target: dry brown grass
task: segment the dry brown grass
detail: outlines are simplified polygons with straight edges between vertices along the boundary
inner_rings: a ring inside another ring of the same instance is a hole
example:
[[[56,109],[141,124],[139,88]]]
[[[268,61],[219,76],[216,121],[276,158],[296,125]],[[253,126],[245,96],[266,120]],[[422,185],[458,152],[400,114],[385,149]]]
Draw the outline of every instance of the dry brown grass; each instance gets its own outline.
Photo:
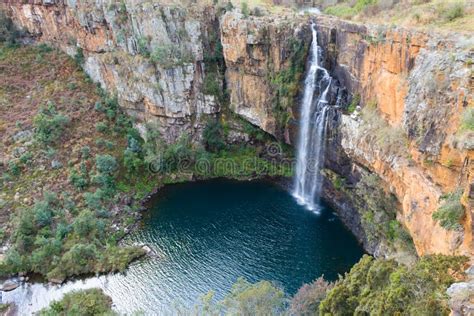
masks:
[[[335,11],[345,15],[342,17],[360,22],[367,23],[404,26],[428,30],[435,29],[439,31],[453,31],[471,34],[474,30],[474,3],[470,0],[409,0],[407,1],[400,1],[394,5],[390,2],[383,1],[379,1],[375,4],[366,6],[361,12],[349,14],[340,9]],[[348,1],[343,1],[342,6],[350,6]]]

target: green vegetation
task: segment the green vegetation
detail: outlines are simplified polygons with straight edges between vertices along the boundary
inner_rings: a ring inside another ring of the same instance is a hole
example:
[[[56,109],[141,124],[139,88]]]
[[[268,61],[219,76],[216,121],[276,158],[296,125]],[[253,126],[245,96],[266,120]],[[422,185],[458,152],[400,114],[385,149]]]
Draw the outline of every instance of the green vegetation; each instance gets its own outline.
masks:
[[[326,298],[320,303],[319,310],[320,315],[349,315],[358,314],[399,315],[449,315],[449,310],[445,293],[448,286],[456,281],[455,276],[462,273],[463,265],[468,259],[464,257],[453,257],[440,255],[423,257],[412,267],[399,264],[392,260],[376,259],[366,255],[342,278],[335,284],[334,288],[329,291]]]
[[[448,1],[438,0],[416,0],[396,1],[374,0],[340,0],[334,5],[329,6],[324,9],[324,13],[348,19],[382,25],[402,25],[407,27],[440,28],[463,32],[472,32],[474,26],[471,22],[474,16],[474,8],[470,5],[469,1],[463,0],[452,0]]]
[[[357,107],[360,103],[360,96],[361,95],[357,94],[353,96],[352,100],[347,109],[347,111],[350,115],[351,114],[355,111]]]
[[[11,19],[7,17],[3,11],[0,11],[0,43],[4,43],[9,47],[13,47],[17,45],[18,45],[18,40],[21,36],[23,32],[22,32],[16,28]]]
[[[451,22],[455,20],[464,16],[464,6],[462,3],[458,2],[459,3],[452,3],[444,13],[444,18],[449,22]]]
[[[56,142],[63,134],[65,127],[70,123],[70,119],[66,116],[60,113],[58,113],[53,103],[49,102],[46,107],[41,107],[38,114],[34,118],[33,123],[35,127],[35,135],[37,140],[44,144],[50,144]]]
[[[81,316],[104,315],[114,315],[114,314],[111,308],[112,304],[112,300],[99,289],[89,289],[87,290],[77,291],[65,294],[61,300],[52,302],[49,307],[40,311],[38,315],[45,316],[61,316],[72,315]]]
[[[368,7],[377,3],[377,0],[356,0],[352,5],[349,3],[340,4],[333,6],[328,7],[323,12],[330,15],[333,15],[344,18],[350,18],[360,13],[368,8]]]
[[[374,174],[363,175],[361,179],[357,184],[355,189],[356,195],[362,199],[357,204],[357,208],[361,218],[361,223],[369,241],[374,242],[386,241],[391,248],[400,248],[405,249],[412,253],[415,253],[413,242],[409,234],[396,219],[397,201],[395,197],[383,189],[381,179]]]
[[[268,281],[263,281],[253,284],[243,278],[239,278],[233,285],[229,294],[226,295],[223,300],[217,302],[213,302],[214,294],[212,291],[202,297],[200,304],[194,307],[194,311],[198,311],[198,314],[209,315],[281,315],[285,313],[287,306],[287,297],[282,289]]]
[[[247,2],[241,2],[241,12],[244,16],[246,18],[248,17],[250,13],[249,9],[248,4]]]
[[[159,65],[165,68],[171,68],[184,65],[184,64],[191,63],[193,59],[192,53],[175,45],[171,44],[169,45],[164,45],[156,48],[150,55],[150,60],[154,63]]]
[[[203,141],[206,149],[210,152],[219,152],[225,148],[224,133],[222,125],[218,119],[214,121],[209,121],[205,128],[203,132]]]
[[[214,293],[210,292],[201,298],[201,303],[194,307],[193,311],[205,315],[351,315],[367,314],[388,315],[446,315],[450,312],[447,303],[446,290],[449,285],[463,278],[463,266],[467,261],[467,257],[460,257],[437,255],[423,257],[411,266],[400,264],[393,260],[377,259],[365,254],[358,263],[347,273],[337,281],[333,283],[328,282],[321,277],[309,284],[303,285],[293,297],[289,297],[281,288],[267,281],[262,281],[252,284],[240,277],[228,293],[221,301],[214,301]]]
[[[448,230],[462,230],[463,228],[460,222],[464,216],[465,212],[464,206],[461,204],[462,190],[460,189],[450,193],[442,196],[443,203],[436,212],[434,212],[432,216],[434,220],[439,221],[440,225],[444,228]]]
[[[460,132],[473,132],[474,130],[474,107],[469,107],[471,108],[466,108],[462,113],[461,117],[461,121],[460,128],[459,127]]]
[[[273,110],[279,129],[282,130],[286,127],[290,118],[290,110],[298,94],[301,79],[305,70],[306,54],[307,54],[308,46],[302,41],[292,38],[289,46],[290,48],[290,64],[288,68],[284,69],[277,73],[270,75],[270,80],[275,92],[274,95]]]

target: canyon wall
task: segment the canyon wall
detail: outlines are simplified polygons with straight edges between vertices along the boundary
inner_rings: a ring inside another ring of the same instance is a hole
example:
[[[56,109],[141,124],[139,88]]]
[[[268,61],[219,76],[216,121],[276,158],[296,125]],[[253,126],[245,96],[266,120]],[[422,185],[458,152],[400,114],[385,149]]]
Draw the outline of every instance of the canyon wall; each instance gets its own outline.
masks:
[[[381,178],[384,188],[399,200],[397,218],[412,236],[418,255],[436,253],[473,255],[472,220],[474,140],[471,133],[461,137],[459,131],[460,117],[467,107],[473,107],[472,68],[472,38],[420,32],[398,28],[359,25],[324,16],[311,17],[292,13],[259,17],[245,17],[237,12],[225,13],[211,6],[190,5],[186,8],[162,5],[145,1],[126,1],[119,5],[109,1],[31,1],[27,3],[13,1],[3,4],[16,24],[25,28],[40,41],[54,44],[79,59],[83,58],[86,72],[106,89],[117,93],[121,106],[137,119],[137,125],[155,124],[167,142],[173,142],[184,134],[199,139],[207,117],[213,117],[228,109],[281,140],[294,144],[294,132],[298,115],[297,98],[301,64],[310,40],[310,20],[314,20],[317,26],[320,44],[325,52],[323,63],[338,83],[340,109],[330,118],[331,128],[326,167],[345,179],[348,187],[356,185],[363,173],[372,173]],[[447,230],[431,217],[443,203],[442,195],[459,189],[464,191],[463,203],[466,210],[461,230]],[[336,193],[342,196],[338,204],[342,218],[360,239],[365,240],[359,217],[342,192],[326,189],[332,199]],[[357,107],[352,114],[346,109],[351,100],[360,99],[359,106],[375,108],[384,124],[389,149],[376,140],[381,125],[372,126]],[[402,137],[403,146],[389,146],[395,137]]]
[[[386,127],[377,129],[361,117],[358,109],[353,114],[341,115],[338,123],[340,135],[339,144],[350,162],[342,172],[345,176],[359,165],[377,174],[388,185],[388,189],[397,196],[401,206],[398,218],[409,231],[419,254],[440,253],[473,255],[472,232],[472,198],[474,138],[471,132],[461,137],[459,130],[461,114],[469,107],[473,107],[472,70],[471,63],[473,38],[449,35],[442,36],[433,32],[429,34],[406,29],[357,25],[321,16],[318,20],[321,42],[327,53],[325,57],[327,66],[348,90],[351,95],[360,99],[360,105],[375,107],[386,123]],[[431,216],[440,207],[442,194],[453,192],[458,189],[464,190],[466,210],[462,230],[447,230],[439,225]],[[391,145],[390,137],[406,144],[399,147]],[[329,167],[337,169],[340,162],[336,159],[328,162]],[[384,133],[385,141],[376,141]]]

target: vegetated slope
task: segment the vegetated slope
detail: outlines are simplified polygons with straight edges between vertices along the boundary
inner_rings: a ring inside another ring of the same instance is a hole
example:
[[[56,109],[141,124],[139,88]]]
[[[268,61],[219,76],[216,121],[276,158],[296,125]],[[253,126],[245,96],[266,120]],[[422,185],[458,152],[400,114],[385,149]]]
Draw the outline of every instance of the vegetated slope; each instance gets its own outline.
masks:
[[[474,6],[471,1],[461,0],[412,0],[408,1],[386,0],[364,0],[350,1],[344,0],[338,1],[336,5],[324,6],[324,1],[315,1],[323,6],[323,13],[357,21],[370,23],[398,25],[400,26],[444,30],[462,32],[474,32]]]
[[[126,177],[126,173],[120,172],[124,150],[127,146],[127,135],[134,134],[129,118],[120,112],[114,99],[102,96],[73,60],[62,53],[43,45],[36,47],[21,47],[11,44],[0,46],[0,124],[2,131],[2,159],[1,171],[2,237],[7,246],[6,258],[1,267],[3,274],[32,271],[60,281],[69,276],[84,273],[124,269],[129,261],[144,253],[140,248],[118,248],[117,243],[124,231],[120,229],[113,229],[112,222],[117,222],[117,228],[135,216],[132,205],[117,188],[116,184],[120,178]],[[94,108],[103,103],[106,110],[100,111]],[[111,204],[121,205],[112,209]]]

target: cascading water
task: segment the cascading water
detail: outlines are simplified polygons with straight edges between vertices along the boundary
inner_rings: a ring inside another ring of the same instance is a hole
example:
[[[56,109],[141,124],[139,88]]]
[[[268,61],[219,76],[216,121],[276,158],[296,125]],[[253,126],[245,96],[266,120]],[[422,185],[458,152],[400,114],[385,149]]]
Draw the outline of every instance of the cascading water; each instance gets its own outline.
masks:
[[[317,33],[315,25],[312,23],[312,43],[310,49],[309,61],[308,62],[309,66],[304,83],[304,92],[301,107],[299,135],[297,151],[297,161],[293,196],[297,199],[298,203],[305,205],[309,210],[317,211],[322,182],[320,171],[321,166],[324,161],[325,137],[327,126],[327,116],[329,108],[328,99],[328,92],[332,83],[332,79],[327,70],[319,65],[321,50],[317,42]]]

